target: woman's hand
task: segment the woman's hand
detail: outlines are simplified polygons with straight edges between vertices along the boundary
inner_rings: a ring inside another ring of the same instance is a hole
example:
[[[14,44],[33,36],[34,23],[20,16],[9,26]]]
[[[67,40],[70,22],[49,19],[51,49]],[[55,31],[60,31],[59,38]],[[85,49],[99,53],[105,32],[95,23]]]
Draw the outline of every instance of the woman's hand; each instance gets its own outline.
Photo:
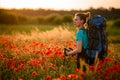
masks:
[[[70,51],[67,51],[66,49],[66,55],[68,56]]]
[[[71,49],[70,51],[66,51],[66,55],[73,55],[73,51]]]
[[[68,48],[64,48],[64,55],[66,56],[70,55],[73,50],[72,48],[66,49]]]

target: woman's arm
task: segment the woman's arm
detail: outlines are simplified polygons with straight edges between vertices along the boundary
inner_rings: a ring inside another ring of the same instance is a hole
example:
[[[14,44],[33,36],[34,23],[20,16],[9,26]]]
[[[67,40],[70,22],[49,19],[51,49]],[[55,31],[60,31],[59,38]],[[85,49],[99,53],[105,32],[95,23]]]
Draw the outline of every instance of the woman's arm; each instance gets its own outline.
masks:
[[[83,41],[79,40],[77,42],[77,48],[75,50],[68,52],[69,51],[65,52],[68,54],[66,55],[72,55],[80,53],[82,50],[82,42]]]

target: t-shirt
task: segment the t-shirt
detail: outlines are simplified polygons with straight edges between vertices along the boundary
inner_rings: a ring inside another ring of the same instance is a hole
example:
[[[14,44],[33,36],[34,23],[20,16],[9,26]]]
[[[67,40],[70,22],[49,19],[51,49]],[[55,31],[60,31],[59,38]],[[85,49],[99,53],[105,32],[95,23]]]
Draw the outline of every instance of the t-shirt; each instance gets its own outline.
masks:
[[[79,29],[76,34],[76,44],[78,40],[81,40],[82,42],[82,46],[85,50],[87,48],[88,40],[86,31],[85,31],[81,29]]]

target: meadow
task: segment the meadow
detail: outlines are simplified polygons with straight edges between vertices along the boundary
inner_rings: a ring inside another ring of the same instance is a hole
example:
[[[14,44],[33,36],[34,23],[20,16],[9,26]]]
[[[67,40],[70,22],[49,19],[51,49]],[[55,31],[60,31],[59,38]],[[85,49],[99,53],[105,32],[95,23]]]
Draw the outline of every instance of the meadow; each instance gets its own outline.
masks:
[[[75,40],[75,35],[76,29],[71,25],[29,25],[31,24],[23,25],[0,25],[0,80],[120,80],[120,54],[119,56],[120,50],[120,37],[119,39],[120,32],[120,28],[113,26],[112,27],[113,21],[108,21],[107,23],[107,27],[108,37],[109,41],[108,54],[104,61],[100,61],[98,60],[95,65],[91,66],[89,66],[82,61],[81,62],[83,66],[84,64],[87,68],[87,70],[84,74],[81,67],[81,69],[77,69],[76,66],[75,61],[75,57],[73,56],[69,56],[65,57],[63,54],[63,48],[68,47],[75,49],[76,45]]]

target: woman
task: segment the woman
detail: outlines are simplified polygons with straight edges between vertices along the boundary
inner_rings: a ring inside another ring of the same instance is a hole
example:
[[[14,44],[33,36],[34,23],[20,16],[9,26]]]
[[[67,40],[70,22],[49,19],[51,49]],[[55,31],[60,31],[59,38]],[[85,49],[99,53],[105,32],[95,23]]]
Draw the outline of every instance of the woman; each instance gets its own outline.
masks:
[[[88,41],[86,31],[84,30],[85,28],[85,24],[87,21],[88,18],[89,20],[90,14],[89,12],[86,13],[76,13],[73,20],[74,24],[74,26],[78,29],[76,35],[76,49],[72,51],[66,51],[66,55],[72,55],[76,54],[77,64],[77,68],[80,68],[79,57],[85,57],[84,51],[87,47]]]

